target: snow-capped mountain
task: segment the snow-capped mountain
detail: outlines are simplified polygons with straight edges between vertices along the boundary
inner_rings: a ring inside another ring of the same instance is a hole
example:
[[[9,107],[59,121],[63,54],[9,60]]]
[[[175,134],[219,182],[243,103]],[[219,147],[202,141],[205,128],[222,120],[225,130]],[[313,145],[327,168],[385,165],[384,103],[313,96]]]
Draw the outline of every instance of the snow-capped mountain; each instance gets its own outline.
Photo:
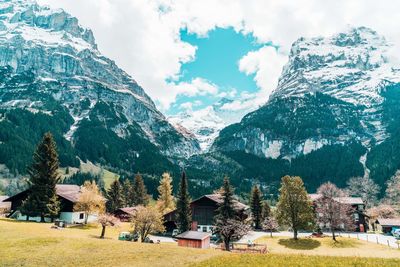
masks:
[[[159,153],[163,156],[185,158],[200,151],[198,143],[194,138],[180,133],[170,124],[162,113],[157,110],[153,102],[132,77],[118,67],[115,62],[104,56],[97,48],[92,31],[80,25],[77,19],[60,9],[56,10],[36,4],[33,0],[9,0],[0,2],[0,61],[1,71],[0,108],[5,118],[1,121],[11,121],[10,117],[17,110],[29,111],[33,114],[43,114],[55,118],[56,113],[62,113],[65,118],[65,126],[57,132],[74,147],[80,157],[108,165],[109,150],[114,148],[107,147],[106,140],[111,139],[126,149],[120,161],[127,161],[131,158],[137,158],[147,153]],[[92,141],[86,134],[92,130],[102,137]],[[43,124],[43,128],[56,132],[57,131]],[[2,145],[7,144],[7,140],[0,140]],[[139,143],[135,137],[145,141]],[[144,143],[151,147],[144,147]]]
[[[214,104],[198,110],[186,110],[173,116],[168,117],[168,120],[179,129],[183,128],[187,129],[188,132],[193,133],[199,142],[200,146],[202,152],[207,152],[216,138],[218,137],[220,131],[224,128],[234,123],[240,122],[244,115],[256,109],[256,107],[248,109],[242,109],[233,111],[225,108],[227,104],[231,104],[233,100],[227,98],[223,98]]]
[[[275,173],[303,175],[307,184],[330,179],[342,186],[350,176],[370,174],[378,181],[384,181],[396,168],[400,168],[400,161],[376,164],[381,154],[389,153],[390,142],[395,138],[394,132],[397,127],[397,100],[400,77],[400,70],[393,65],[390,57],[393,47],[385,38],[369,28],[359,27],[328,37],[300,38],[292,46],[288,62],[283,70],[278,85],[266,105],[244,117],[240,123],[234,124],[223,129],[213,145],[211,151],[225,153],[244,166],[248,165],[248,160],[260,161],[259,168],[274,166],[272,171],[261,172],[265,179],[276,179]],[[253,155],[265,160],[254,160]]]

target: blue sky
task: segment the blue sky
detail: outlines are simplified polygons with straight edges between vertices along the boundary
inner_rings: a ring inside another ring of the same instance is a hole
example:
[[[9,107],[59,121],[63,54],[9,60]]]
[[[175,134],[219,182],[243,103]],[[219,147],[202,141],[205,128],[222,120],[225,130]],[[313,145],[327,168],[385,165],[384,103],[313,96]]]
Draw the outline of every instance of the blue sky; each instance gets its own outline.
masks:
[[[251,34],[245,35],[235,32],[234,28],[221,29],[223,28],[217,28],[208,33],[206,37],[188,33],[186,29],[180,31],[181,40],[197,47],[194,60],[182,65],[180,79],[176,82],[189,82],[196,78],[202,78],[217,86],[219,93],[224,92],[229,93],[235,89],[239,95],[242,92],[256,93],[259,89],[254,81],[254,75],[247,75],[239,70],[238,61],[250,51],[255,51],[265,45],[258,43]],[[177,100],[168,111],[169,114],[175,114],[183,109],[179,107],[183,103],[189,102],[198,104],[193,106],[193,109],[199,109],[209,105],[220,99],[220,95],[200,95],[191,97],[183,95],[178,95]]]

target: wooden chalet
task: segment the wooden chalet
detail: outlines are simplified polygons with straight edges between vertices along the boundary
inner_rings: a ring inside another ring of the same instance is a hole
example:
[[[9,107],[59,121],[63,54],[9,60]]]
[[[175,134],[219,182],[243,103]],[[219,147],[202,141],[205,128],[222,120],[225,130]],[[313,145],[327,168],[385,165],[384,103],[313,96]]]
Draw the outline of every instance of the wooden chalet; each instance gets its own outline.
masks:
[[[194,231],[187,231],[183,233],[176,236],[176,238],[178,241],[178,246],[196,248],[200,248],[204,249],[210,247],[210,244],[211,234],[206,232]]]
[[[359,197],[340,197],[342,198],[337,198],[336,200],[344,204],[351,205],[353,209],[354,210],[352,215],[353,217],[355,229],[356,232],[367,232],[368,228],[368,217],[365,212],[365,205],[361,198]],[[313,202],[313,203],[318,199],[320,198],[320,194],[309,194],[309,196]],[[322,229],[326,228],[330,228],[324,225],[319,225]]]
[[[82,211],[73,211],[74,204],[78,201],[81,191],[81,187],[77,185],[57,184],[56,187],[56,193],[61,203],[61,208],[59,216],[57,219],[61,220],[69,224],[82,223],[85,221],[85,213]],[[9,217],[14,218],[18,220],[40,221],[40,217],[28,217],[20,212],[19,209],[23,201],[27,199],[31,191],[28,189],[17,194],[5,200],[11,202],[11,211]],[[98,216],[92,213],[88,218],[88,222],[96,221]],[[52,219],[48,218],[44,219],[48,222]]]
[[[192,230],[204,232],[212,232],[212,228],[214,223],[214,216],[216,215],[216,211],[218,207],[222,202],[222,198],[220,194],[208,194],[210,195],[205,195],[195,200],[190,203],[192,215]],[[164,224],[166,228],[167,232],[171,232],[177,228],[176,221],[176,209],[164,215]],[[248,213],[249,207],[242,203],[237,200],[234,200],[234,206],[240,217],[244,219],[248,218]]]
[[[131,217],[136,213],[137,209],[137,207],[125,207],[123,208],[118,209],[114,212],[114,216],[120,219],[120,221],[125,222],[126,222],[130,221]]]
[[[378,218],[375,223],[378,229],[378,231],[380,231],[386,234],[391,232],[394,228],[400,229],[400,218]]]

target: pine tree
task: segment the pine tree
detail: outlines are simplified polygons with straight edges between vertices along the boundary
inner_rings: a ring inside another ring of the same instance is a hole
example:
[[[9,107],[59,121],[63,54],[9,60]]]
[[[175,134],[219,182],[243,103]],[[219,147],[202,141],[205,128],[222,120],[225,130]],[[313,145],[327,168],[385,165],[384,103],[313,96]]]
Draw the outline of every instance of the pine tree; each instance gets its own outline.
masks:
[[[122,185],[123,193],[123,198],[124,206],[126,207],[130,207],[134,206],[134,198],[133,187],[129,179],[125,179]]]
[[[216,213],[217,211],[217,218],[223,220],[233,219],[236,217],[236,213],[234,207],[233,189],[231,185],[228,177],[224,177],[223,185],[220,192],[221,192],[222,201],[221,205],[217,208]]]
[[[107,199],[107,204],[106,204],[108,212],[113,212],[117,210],[118,209],[123,207],[123,191],[120,183],[118,179],[115,179],[111,184],[109,189],[107,191],[107,195],[106,193]]]
[[[49,202],[47,205],[48,212],[48,216],[50,216],[51,220],[51,222],[53,222],[55,217],[57,217],[59,214],[61,209],[60,204],[61,206],[61,203],[57,195],[56,194],[51,198],[50,198]]]
[[[139,174],[135,175],[135,176],[133,188],[133,200],[135,205],[142,205],[146,206],[148,204],[149,198],[148,200],[147,190],[144,184],[144,182],[142,176]]]
[[[262,208],[262,218],[263,220],[271,216],[271,209],[267,201],[263,201]]]
[[[28,169],[30,189],[30,194],[24,203],[23,210],[27,211],[28,207],[30,210],[30,216],[41,216],[41,222],[45,221],[45,216],[50,214],[51,216],[55,216],[55,211],[59,210],[59,202],[55,200],[56,190],[56,185],[60,180],[60,176],[58,172],[59,164],[57,149],[52,134],[48,132],[44,136],[40,144],[38,145],[33,157],[33,163]]]
[[[191,216],[190,197],[188,191],[188,184],[185,172],[183,172],[182,175],[180,183],[177,201],[177,223],[179,232],[183,232],[187,231],[191,229]]]
[[[258,187],[259,186],[254,186],[251,192],[250,202],[250,206],[255,230],[256,229],[261,229],[262,217],[262,200],[261,193]]]
[[[298,230],[310,228],[314,221],[314,213],[312,208],[310,199],[309,198],[303,182],[300,177],[296,177],[284,176],[282,180],[279,199],[277,206],[277,219],[280,225],[285,225],[291,227],[293,230],[294,235],[294,239],[297,240]]]
[[[157,205],[159,210],[161,214],[163,214],[167,213],[175,208],[175,204],[173,195],[172,194],[172,179],[169,173],[163,173],[162,178],[160,181],[160,184],[158,188],[159,196],[157,201]]]

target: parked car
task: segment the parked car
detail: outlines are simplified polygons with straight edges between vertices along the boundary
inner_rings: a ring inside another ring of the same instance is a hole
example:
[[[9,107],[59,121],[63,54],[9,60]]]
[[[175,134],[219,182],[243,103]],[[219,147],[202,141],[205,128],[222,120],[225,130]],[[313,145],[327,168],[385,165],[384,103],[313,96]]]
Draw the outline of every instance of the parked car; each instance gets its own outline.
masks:
[[[119,235],[118,240],[127,241],[132,241],[137,242],[139,237],[137,233],[123,232],[122,231]]]
[[[393,228],[391,232],[391,233],[396,239],[400,239],[400,228]]]

